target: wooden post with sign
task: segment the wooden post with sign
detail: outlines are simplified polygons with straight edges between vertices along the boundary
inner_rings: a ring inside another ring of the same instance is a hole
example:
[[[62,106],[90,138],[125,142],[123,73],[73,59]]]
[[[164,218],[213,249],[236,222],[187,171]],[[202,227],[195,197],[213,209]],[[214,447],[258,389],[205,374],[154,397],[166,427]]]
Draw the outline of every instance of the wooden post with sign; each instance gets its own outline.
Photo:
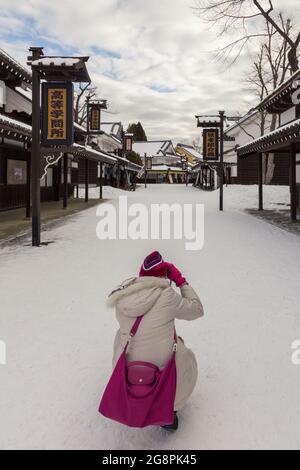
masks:
[[[32,137],[31,160],[31,184],[32,206],[32,246],[40,246],[40,73],[36,70],[32,70]],[[31,58],[33,61],[39,59],[43,54],[43,48],[39,47],[29,47],[32,54]]]
[[[67,146],[72,145],[74,137],[73,120],[73,82],[90,83],[90,78],[85,64],[90,57],[58,57],[44,56],[42,47],[30,47],[31,55],[28,59],[27,64],[31,66],[32,72],[32,137],[31,160],[32,200],[32,246],[39,246],[41,229],[40,222],[40,180],[41,174],[40,145],[52,147]],[[43,80],[42,91],[42,108],[40,108],[40,90],[41,80]],[[59,180],[58,184],[61,184],[61,174],[58,175]]]
[[[203,133],[203,160],[219,160],[219,166],[218,164],[220,185],[219,198],[219,210],[223,212],[223,197],[224,175],[224,129],[225,111],[219,111],[219,114],[211,116],[205,115],[201,115],[195,116],[197,120],[197,127],[201,127],[204,128]],[[219,121],[201,121],[199,120],[204,117],[206,118],[208,117],[219,118]],[[218,129],[220,129],[220,137],[219,133]]]
[[[107,109],[107,104],[106,100],[92,100],[88,96],[86,100],[87,114],[87,133],[90,134],[99,134],[101,131],[101,109]]]

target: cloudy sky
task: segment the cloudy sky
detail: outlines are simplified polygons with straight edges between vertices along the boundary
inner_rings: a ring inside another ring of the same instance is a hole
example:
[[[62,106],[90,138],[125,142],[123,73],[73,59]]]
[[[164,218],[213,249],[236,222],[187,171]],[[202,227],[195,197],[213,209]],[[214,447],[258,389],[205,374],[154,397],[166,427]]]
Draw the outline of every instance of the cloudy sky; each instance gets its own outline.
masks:
[[[203,23],[194,13],[195,0],[4,0],[0,0],[1,15],[0,20],[0,46],[25,65],[28,45],[44,46],[46,54],[61,55],[90,55],[88,66],[93,82],[98,86],[100,97],[108,99],[111,114],[105,115],[105,120],[121,120],[126,127],[131,122],[141,121],[149,139],[170,138],[177,142],[191,142],[199,136],[194,115],[198,113],[213,113],[224,108],[229,115],[247,111],[250,105],[255,103],[252,96],[244,90],[242,81],[251,61],[251,49],[245,49],[238,63],[230,67],[216,61],[211,51],[221,44],[217,39],[217,29]],[[299,7],[299,0],[274,0],[274,7],[283,9],[295,15],[295,9]]]

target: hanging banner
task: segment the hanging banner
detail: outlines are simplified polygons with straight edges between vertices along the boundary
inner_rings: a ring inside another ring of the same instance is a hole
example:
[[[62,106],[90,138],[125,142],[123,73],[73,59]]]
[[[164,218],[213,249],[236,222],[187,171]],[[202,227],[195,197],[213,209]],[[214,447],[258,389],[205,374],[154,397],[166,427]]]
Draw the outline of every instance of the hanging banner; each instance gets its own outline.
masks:
[[[132,151],[132,137],[130,137],[126,136],[125,139],[125,151],[129,151],[128,152]]]
[[[219,134],[219,130],[217,129],[204,129],[203,132],[203,159],[206,160],[218,160],[219,156],[218,148]]]
[[[73,86],[72,82],[46,82],[42,84],[42,114],[41,145],[48,146],[72,145],[74,137],[73,126]]]
[[[152,168],[152,158],[150,157],[146,157],[145,161],[146,169],[147,170],[151,170]]]
[[[98,132],[100,131],[101,115],[100,107],[96,105],[89,105],[89,130],[92,132]]]

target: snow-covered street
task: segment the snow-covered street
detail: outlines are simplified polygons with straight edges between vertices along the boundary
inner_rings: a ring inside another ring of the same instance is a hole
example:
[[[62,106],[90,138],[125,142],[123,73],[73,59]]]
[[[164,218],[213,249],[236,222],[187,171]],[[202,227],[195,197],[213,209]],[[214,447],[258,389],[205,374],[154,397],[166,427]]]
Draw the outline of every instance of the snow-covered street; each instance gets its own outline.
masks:
[[[0,365],[0,448],[45,449],[254,449],[300,448],[299,420],[300,412],[300,366],[292,365],[292,342],[300,337],[299,307],[300,303],[300,238],[241,211],[256,192],[255,188],[232,186],[224,189],[224,213],[218,212],[218,191],[205,192],[192,187],[165,185],[149,185],[146,190],[142,187],[131,193],[105,188],[105,196],[116,203],[119,194],[128,195],[128,202],[159,203],[205,203],[205,245],[201,251],[185,251],[184,241],[164,240],[151,241],[113,240],[100,241],[96,236],[96,207],[84,211],[42,233],[42,240],[54,242],[38,248],[21,245],[0,248],[0,339],[7,344],[7,365]],[[117,325],[113,311],[105,306],[106,295],[121,281],[136,274],[145,255],[157,248],[165,259],[178,265],[189,282],[200,294],[206,315],[193,323],[177,321],[177,330],[198,358],[199,380],[189,403],[179,416],[180,426],[176,433],[168,434],[159,428],[131,429],[105,419],[97,411],[99,400],[111,372],[112,347]],[[288,202],[288,188],[280,188],[281,194],[277,193],[278,202]],[[268,206],[267,187],[265,199]]]

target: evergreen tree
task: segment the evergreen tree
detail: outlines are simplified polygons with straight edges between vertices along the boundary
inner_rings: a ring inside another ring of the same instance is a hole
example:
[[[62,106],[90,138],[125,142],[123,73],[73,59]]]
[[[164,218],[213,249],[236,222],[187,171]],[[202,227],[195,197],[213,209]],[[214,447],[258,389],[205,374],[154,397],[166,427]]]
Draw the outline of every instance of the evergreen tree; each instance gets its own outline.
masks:
[[[136,142],[143,141],[147,141],[147,137],[142,125],[139,121],[137,124],[133,123],[128,126],[127,132],[132,133],[133,135],[133,140]]]
[[[141,166],[143,166],[143,163],[141,158],[140,155],[133,151],[129,151],[127,152],[126,153],[126,158],[131,162],[137,164]]]

